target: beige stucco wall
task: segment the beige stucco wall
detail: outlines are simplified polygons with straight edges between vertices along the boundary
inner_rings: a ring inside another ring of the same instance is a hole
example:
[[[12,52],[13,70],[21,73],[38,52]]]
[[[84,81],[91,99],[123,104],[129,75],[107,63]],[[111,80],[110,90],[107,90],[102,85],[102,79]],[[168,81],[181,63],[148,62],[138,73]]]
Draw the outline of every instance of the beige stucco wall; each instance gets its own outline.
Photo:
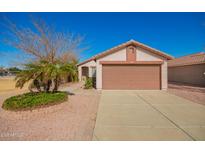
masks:
[[[165,60],[161,57],[157,55],[145,50],[141,48],[137,48],[136,53],[136,61],[162,61]]]
[[[89,77],[93,76],[92,75],[92,71],[91,73],[92,70],[90,69],[91,67],[95,67],[96,66],[96,62],[93,60],[91,61],[90,61],[84,64],[79,66],[78,69],[78,77],[80,82],[82,79],[82,75],[81,77],[82,73],[82,67],[89,67],[89,73]]]
[[[169,67],[168,69],[169,73],[168,78],[170,82],[175,82],[191,84],[205,87],[205,64],[198,64],[196,65],[181,66],[177,67]]]
[[[161,84],[162,87],[162,90],[167,90],[168,86],[168,73],[167,60],[165,60],[163,64],[161,66],[161,78],[162,82],[161,80],[162,84],[161,82],[162,86]]]
[[[164,90],[168,89],[167,88],[167,60],[162,57],[159,56],[149,52],[149,51],[144,50],[140,48],[137,48],[136,52],[137,52],[136,56],[136,60],[139,61],[164,61],[164,62],[161,66],[162,88]],[[97,60],[96,62],[96,66],[97,70],[96,75],[97,79],[96,84],[97,89],[102,89],[102,64],[101,66],[100,61],[126,61],[126,48],[124,48],[119,51],[102,58]]]

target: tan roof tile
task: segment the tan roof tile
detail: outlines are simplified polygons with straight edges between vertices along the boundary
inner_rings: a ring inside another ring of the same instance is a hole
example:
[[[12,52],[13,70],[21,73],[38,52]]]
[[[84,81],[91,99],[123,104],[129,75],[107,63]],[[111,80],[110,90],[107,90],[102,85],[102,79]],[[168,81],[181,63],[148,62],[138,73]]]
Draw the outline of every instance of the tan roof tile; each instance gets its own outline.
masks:
[[[200,53],[193,54],[185,56],[178,58],[172,59],[174,60],[169,60],[168,62],[168,66],[171,67],[179,66],[190,65],[205,63],[205,54],[204,52],[200,52]]]

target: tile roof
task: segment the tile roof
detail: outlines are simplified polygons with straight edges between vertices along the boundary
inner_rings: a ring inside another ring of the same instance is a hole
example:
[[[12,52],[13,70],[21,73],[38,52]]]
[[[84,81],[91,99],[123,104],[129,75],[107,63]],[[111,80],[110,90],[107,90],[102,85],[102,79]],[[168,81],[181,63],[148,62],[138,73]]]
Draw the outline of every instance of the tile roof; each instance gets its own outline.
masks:
[[[134,46],[143,48],[147,50],[148,50],[153,53],[161,56],[169,60],[174,58],[172,56],[165,53],[154,48],[148,46],[142,43],[138,42],[134,40],[129,40],[131,41],[128,41],[112,48],[98,54],[94,56],[89,59],[78,64],[78,66],[86,63],[90,61],[98,59],[110,54],[115,52],[118,51],[118,50],[130,45],[134,45]]]
[[[200,64],[205,63],[205,52],[201,52],[199,53],[193,54],[185,56],[178,58],[172,59],[174,60],[169,60],[168,63],[168,67],[172,67],[179,66],[189,65]]]

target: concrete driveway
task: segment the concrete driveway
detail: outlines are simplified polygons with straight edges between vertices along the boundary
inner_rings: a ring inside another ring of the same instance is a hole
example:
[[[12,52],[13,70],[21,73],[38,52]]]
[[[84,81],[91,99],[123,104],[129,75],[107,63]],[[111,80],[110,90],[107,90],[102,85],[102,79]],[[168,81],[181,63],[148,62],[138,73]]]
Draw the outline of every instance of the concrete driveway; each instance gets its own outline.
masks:
[[[183,98],[170,94],[164,91],[131,91],[103,90],[99,106],[96,123],[93,136],[93,140],[205,140],[205,106],[198,104],[192,102]]]

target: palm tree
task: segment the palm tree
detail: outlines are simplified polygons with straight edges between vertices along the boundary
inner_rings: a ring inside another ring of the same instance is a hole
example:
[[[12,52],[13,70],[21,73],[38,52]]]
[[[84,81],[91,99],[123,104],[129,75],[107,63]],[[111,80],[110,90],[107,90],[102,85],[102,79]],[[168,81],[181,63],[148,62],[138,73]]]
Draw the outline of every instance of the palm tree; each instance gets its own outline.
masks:
[[[77,33],[77,35],[69,32],[63,31],[58,31],[51,25],[42,20],[31,18],[31,22],[32,28],[28,27],[19,27],[16,23],[11,22],[8,18],[6,26],[7,31],[5,31],[5,43],[21,51],[26,55],[21,57],[29,58],[27,60],[31,60],[36,62],[30,63],[25,65],[25,69],[18,73],[16,77],[16,87],[22,88],[26,82],[31,82],[30,90],[32,91],[32,86],[39,91],[43,91],[47,92],[52,91],[57,91],[62,80],[63,76],[69,75],[73,82],[78,80],[77,63],[76,59],[79,52],[85,50],[82,45],[83,37]]]
[[[40,80],[42,80],[43,71],[42,70],[41,66],[33,63],[28,63],[30,64],[25,64],[25,69],[18,73],[17,74],[15,79],[16,81],[16,87],[21,88],[23,88],[24,84],[30,81],[33,86],[35,86],[38,91],[41,91],[40,84]]]
[[[57,61],[53,63],[51,63],[47,61],[39,61],[41,62],[27,64],[25,65],[25,69],[18,73],[16,77],[17,82],[16,83],[16,87],[18,87],[22,88],[26,82],[27,82],[31,81],[32,86],[34,86],[39,92],[42,91],[41,87],[43,87],[43,91],[45,92],[49,92],[52,85],[53,85],[53,89],[51,90],[54,92],[58,91],[58,89],[61,83],[62,79],[65,75],[71,75],[73,79],[72,81],[77,81],[77,67],[74,61],[73,61],[69,63],[63,63],[59,61]]]
[[[65,68],[69,73],[69,77],[72,83],[73,82],[77,82],[78,80],[78,70],[77,66],[78,62],[77,60],[73,60],[65,66]]]

